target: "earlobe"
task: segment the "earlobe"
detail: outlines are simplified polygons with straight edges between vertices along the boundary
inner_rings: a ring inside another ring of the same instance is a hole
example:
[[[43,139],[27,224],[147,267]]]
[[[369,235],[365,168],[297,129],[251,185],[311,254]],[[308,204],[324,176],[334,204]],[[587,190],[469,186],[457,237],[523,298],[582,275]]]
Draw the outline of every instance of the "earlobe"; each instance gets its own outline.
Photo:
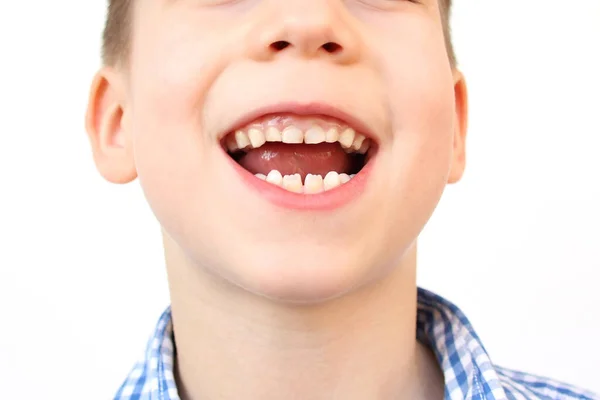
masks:
[[[463,75],[460,71],[456,70],[454,74],[455,110],[454,132],[453,151],[452,162],[448,179],[448,183],[451,184],[458,182],[463,176],[466,164],[466,141],[468,118],[468,100],[466,83]]]
[[[135,179],[137,175],[133,154],[131,135],[127,121],[128,113],[125,100],[123,78],[115,71],[109,68],[104,68],[95,75],[90,91],[86,116],[86,129],[91,146],[95,163],[98,170],[105,179],[114,183],[127,183]]]

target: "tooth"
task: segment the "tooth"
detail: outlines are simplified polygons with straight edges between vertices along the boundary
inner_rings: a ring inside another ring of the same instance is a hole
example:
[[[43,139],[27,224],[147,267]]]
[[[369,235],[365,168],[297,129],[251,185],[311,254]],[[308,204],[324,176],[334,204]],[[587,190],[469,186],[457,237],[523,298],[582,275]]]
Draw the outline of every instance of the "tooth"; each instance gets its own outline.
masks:
[[[339,174],[340,183],[343,184],[344,184],[350,181],[350,176],[348,174],[342,173],[343,174]]]
[[[288,126],[290,127],[285,128],[282,133],[282,139],[283,143],[294,144],[298,144],[303,143],[304,137],[303,132],[299,129],[298,128],[293,126]]]
[[[339,174],[335,171],[331,171],[325,176],[324,181],[324,190],[326,191],[334,188],[340,185],[341,183]]]
[[[282,140],[282,135],[278,128],[274,127],[270,126],[272,127],[268,127],[266,131],[265,136],[267,142],[281,142]]]
[[[257,148],[263,145],[266,141],[265,136],[261,130],[254,128],[253,128],[248,131],[248,136],[250,141],[253,148]]]
[[[337,128],[333,127],[326,132],[326,136],[325,141],[328,143],[334,143],[338,141],[339,137],[339,132]]]
[[[273,184],[280,186],[282,185],[283,178],[281,174],[278,170],[274,170],[270,171],[266,178],[266,181]]]
[[[266,180],[267,178],[267,176],[263,174],[257,173],[259,174],[255,174],[256,177],[262,180]]]
[[[326,137],[325,131],[319,126],[314,126],[307,130],[305,134],[304,141],[307,144],[316,144],[321,143],[325,141]]]
[[[240,130],[239,130],[235,132],[235,137],[236,143],[239,149],[243,149],[249,146],[250,145],[250,141],[248,136],[244,131]]]
[[[347,129],[343,131],[340,135],[338,140],[342,146],[343,147],[348,148],[352,146],[354,139],[355,135],[355,131],[351,128],[347,128]]]
[[[365,140],[365,136],[364,136],[361,134],[356,134],[356,135],[353,142],[352,147],[353,150],[359,150]]]
[[[358,151],[360,154],[364,154],[369,150],[370,146],[370,140],[368,139],[366,139],[362,144]]]
[[[307,174],[304,185],[304,193],[312,194],[313,193],[319,193],[323,191],[324,185],[323,179],[321,175],[317,175]]]
[[[350,177],[351,180],[353,178],[357,175],[355,174],[351,174]]]
[[[295,174],[293,175],[287,175],[283,177],[283,188],[289,191],[297,193],[302,193],[302,182],[300,174]]]
[[[228,135],[226,139],[226,146],[229,152],[233,152],[232,153],[238,150],[240,148],[238,148],[236,140],[235,135]]]

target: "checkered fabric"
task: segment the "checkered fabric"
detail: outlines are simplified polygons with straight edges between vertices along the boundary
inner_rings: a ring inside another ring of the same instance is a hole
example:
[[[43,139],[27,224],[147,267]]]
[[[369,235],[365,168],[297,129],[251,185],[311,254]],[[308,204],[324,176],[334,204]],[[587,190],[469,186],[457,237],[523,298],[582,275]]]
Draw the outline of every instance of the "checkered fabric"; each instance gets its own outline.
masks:
[[[435,294],[419,288],[418,303],[417,338],[432,349],[436,356],[445,377],[445,400],[600,400],[600,396],[560,382],[495,366],[491,361],[479,338],[466,317],[455,305]],[[137,363],[115,396],[115,400],[179,400],[173,372],[174,347],[170,308],[163,313],[149,342],[143,361]]]

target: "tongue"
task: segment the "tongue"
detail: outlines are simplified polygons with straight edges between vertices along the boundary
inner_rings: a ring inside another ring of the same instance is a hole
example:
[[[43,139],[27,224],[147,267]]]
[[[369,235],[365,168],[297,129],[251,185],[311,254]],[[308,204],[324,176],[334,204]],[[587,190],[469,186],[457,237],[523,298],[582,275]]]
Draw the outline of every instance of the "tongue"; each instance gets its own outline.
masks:
[[[342,149],[338,143],[304,144],[285,144],[277,142],[263,144],[260,148],[250,150],[238,160],[239,164],[253,174],[262,174],[266,175],[272,170],[277,170],[283,175],[300,174],[303,180],[308,173],[325,177],[328,172],[333,171],[340,173],[349,173],[352,167],[351,157]]]

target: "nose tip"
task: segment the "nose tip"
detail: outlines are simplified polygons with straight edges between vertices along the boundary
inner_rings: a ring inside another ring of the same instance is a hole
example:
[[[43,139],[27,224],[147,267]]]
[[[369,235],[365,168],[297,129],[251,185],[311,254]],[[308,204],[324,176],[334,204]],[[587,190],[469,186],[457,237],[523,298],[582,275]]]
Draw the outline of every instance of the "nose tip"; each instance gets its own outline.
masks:
[[[303,8],[295,4],[299,1],[289,0],[283,0],[290,3],[269,3],[273,6],[265,10],[265,14],[254,26],[248,37],[250,41],[247,49],[253,53],[251,57],[260,60],[266,60],[287,55],[305,58],[324,58],[340,63],[348,63],[357,59],[359,51],[358,38],[349,19],[341,6],[325,2],[303,2]]]

